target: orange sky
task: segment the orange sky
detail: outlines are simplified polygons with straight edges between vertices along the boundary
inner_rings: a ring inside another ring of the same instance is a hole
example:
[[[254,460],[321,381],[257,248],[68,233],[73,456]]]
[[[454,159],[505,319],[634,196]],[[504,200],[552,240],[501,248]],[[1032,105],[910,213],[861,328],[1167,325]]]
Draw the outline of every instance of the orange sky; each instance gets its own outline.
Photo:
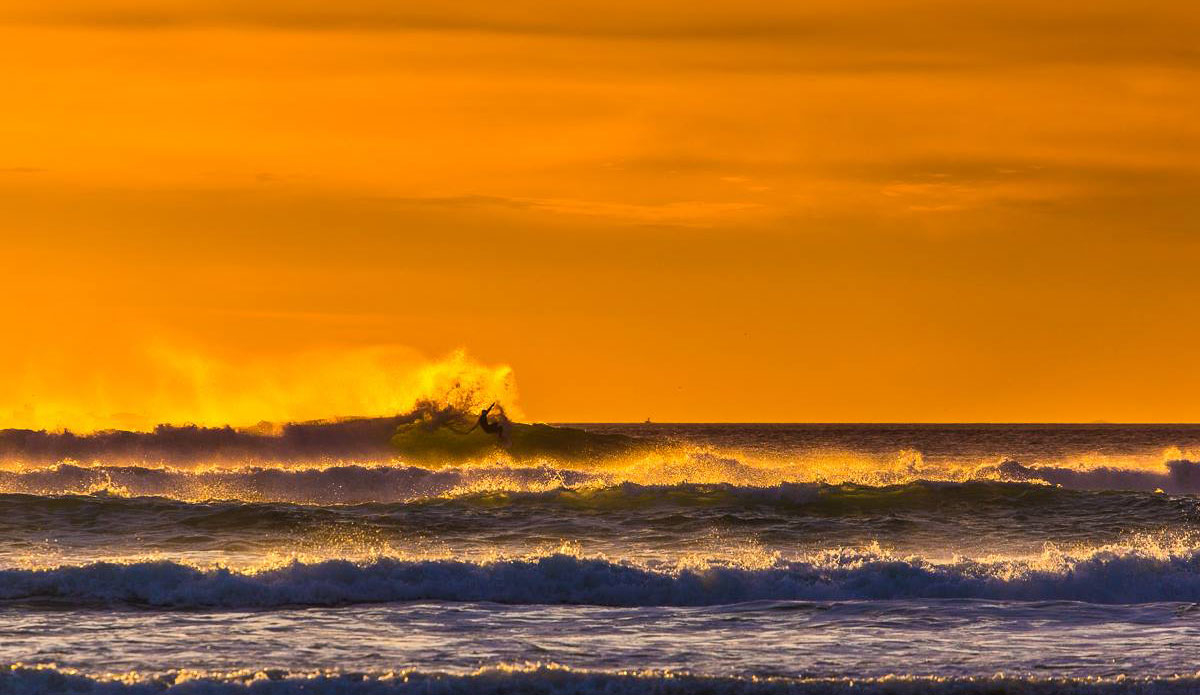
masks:
[[[871,421],[1199,421],[1200,282],[1200,5],[1190,1],[1114,2],[821,0],[794,2],[647,0],[543,3],[268,0],[7,0],[0,9],[0,208],[3,212],[0,296],[6,328],[0,355],[0,426],[64,426],[37,405],[71,401],[73,417],[114,425],[113,409],[156,420],[243,418],[254,399],[237,390],[211,394],[202,413],[169,396],[161,354],[199,355],[231,376],[276,368],[272,379],[304,381],[313,354],[342,366],[383,350],[413,364],[464,348],[482,364],[512,366],[526,416],[544,420]],[[373,362],[347,382],[355,388],[396,377]],[[334,369],[301,390],[320,402]],[[263,418],[310,413],[264,405]],[[361,402],[330,396],[331,411]]]

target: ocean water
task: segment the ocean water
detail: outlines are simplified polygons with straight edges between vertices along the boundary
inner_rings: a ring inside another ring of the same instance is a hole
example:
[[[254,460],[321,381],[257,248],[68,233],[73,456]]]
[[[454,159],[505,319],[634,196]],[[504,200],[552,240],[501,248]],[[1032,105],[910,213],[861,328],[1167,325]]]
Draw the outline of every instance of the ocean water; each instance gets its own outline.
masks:
[[[269,434],[166,428],[150,434],[53,435],[7,431],[0,440],[0,693],[793,693],[1199,693],[1200,678],[1200,427],[1092,425],[588,425],[518,429],[512,450],[498,450],[487,437],[461,440],[387,420],[311,425]]]

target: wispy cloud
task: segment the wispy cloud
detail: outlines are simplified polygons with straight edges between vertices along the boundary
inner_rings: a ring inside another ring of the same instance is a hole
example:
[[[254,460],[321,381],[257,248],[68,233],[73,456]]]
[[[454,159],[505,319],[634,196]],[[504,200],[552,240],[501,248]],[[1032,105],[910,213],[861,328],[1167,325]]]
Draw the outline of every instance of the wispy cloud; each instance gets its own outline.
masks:
[[[889,65],[910,62],[994,61],[1005,64],[1050,60],[1089,61],[1135,60],[1195,64],[1200,54],[1193,37],[1200,26],[1200,9],[1192,2],[1161,0],[1136,7],[1120,0],[1097,0],[1084,6],[1019,0],[950,3],[934,0],[895,2],[891,0],[817,1],[800,3],[718,1],[699,4],[670,0],[604,2],[585,0],[550,4],[528,0],[500,3],[471,0],[437,3],[354,0],[333,4],[318,0],[236,2],[229,0],[150,1],[114,0],[60,0],[54,3],[14,0],[0,10],[0,22],[75,25],[145,30],[179,27],[249,27],[312,31],[464,31],[632,39],[736,40],[754,42],[784,42],[801,61],[816,58],[833,46],[853,46],[873,60],[890,55]]]

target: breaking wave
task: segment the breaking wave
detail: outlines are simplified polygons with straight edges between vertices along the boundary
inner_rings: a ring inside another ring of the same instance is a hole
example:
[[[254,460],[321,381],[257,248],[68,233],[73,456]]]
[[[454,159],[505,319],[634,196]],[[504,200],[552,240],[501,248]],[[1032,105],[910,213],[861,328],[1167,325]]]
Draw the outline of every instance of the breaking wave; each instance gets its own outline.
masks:
[[[432,601],[623,606],[707,606],[757,601],[828,600],[967,599],[1038,601],[1064,600],[1106,604],[1200,601],[1200,550],[1190,546],[1175,548],[1151,545],[1115,546],[1072,552],[1047,549],[1041,556],[1021,559],[958,559],[940,564],[917,556],[898,556],[877,548],[824,550],[791,561],[774,556],[751,557],[745,564],[717,564],[687,557],[672,566],[654,566],[564,554],[481,561],[381,557],[361,562],[335,560],[307,563],[296,560],[284,565],[242,572],[223,567],[205,568],[170,561],[108,562],[40,569],[20,568],[0,570],[0,600],[64,605],[124,604],[160,608],[266,608],[282,606],[320,606],[411,601]]]
[[[92,675],[51,665],[31,666],[17,664],[0,668],[0,692],[22,695],[51,692],[91,693],[95,695],[148,695],[162,693],[186,693],[194,695],[290,695],[294,693],[341,693],[347,695],[395,695],[413,693],[424,695],[480,695],[522,693],[533,695],[554,695],[602,693],[609,695],[641,694],[678,695],[697,693],[737,695],[994,695],[1001,693],[1040,695],[1113,695],[1129,693],[1148,695],[1194,694],[1200,687],[1200,674],[1142,678],[1045,678],[996,675],[987,677],[942,677],[895,675],[878,678],[810,678],[709,676],[657,671],[614,672],[578,670],[554,664],[501,665],[482,668],[470,673],[454,674],[409,670],[380,673],[294,672],[277,669],[213,672],[178,670],[159,672]]]
[[[1192,493],[1200,492],[1200,464],[1186,459],[1165,460],[1161,470],[1130,469],[1105,466],[1083,469],[1052,465],[1026,466],[1016,461],[1008,460],[994,466],[985,466],[976,470],[975,475],[1010,481],[1039,481],[1074,489],[1091,490],[1138,490],[1151,491],[1159,489],[1169,492]]]
[[[373,502],[400,502],[493,489],[535,490],[587,484],[597,480],[596,474],[544,466],[520,467],[502,465],[432,469],[415,466],[373,466],[349,465],[324,468],[251,468],[196,470],[131,466],[86,466],[64,464],[51,467],[10,472],[0,471],[0,491],[40,495],[85,494],[102,493],[124,496],[155,496],[194,501],[218,500],[270,501],[321,504],[351,504]]]
[[[395,503],[447,497],[474,498],[479,504],[569,504],[578,506],[699,505],[727,503],[822,506],[837,505],[884,508],[970,501],[1031,504],[1055,499],[1063,490],[1192,493],[1200,491],[1200,465],[1189,461],[1170,461],[1163,472],[1103,469],[1087,471],[1060,468],[1028,467],[1012,461],[938,479],[936,471],[922,471],[907,478],[883,474],[834,484],[812,479],[814,473],[803,465],[757,466],[707,452],[683,451],[630,459],[610,466],[574,468],[547,463],[528,465],[500,461],[435,468],[410,465],[336,465],[325,467],[253,467],[205,469],[137,466],[94,466],[66,463],[46,467],[0,470],[0,494],[152,496],[190,501],[231,500],[309,504]]]

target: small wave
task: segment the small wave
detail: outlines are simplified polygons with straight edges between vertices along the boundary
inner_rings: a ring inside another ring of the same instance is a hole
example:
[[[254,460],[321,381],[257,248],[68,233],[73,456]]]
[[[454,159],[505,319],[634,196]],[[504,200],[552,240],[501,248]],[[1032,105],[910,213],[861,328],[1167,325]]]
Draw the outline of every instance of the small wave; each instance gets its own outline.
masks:
[[[80,514],[91,517],[102,511],[159,513],[164,521],[174,516],[189,518],[201,512],[222,513],[237,512],[231,520],[257,523],[257,516],[276,517],[284,510],[291,521],[303,517],[310,505],[339,505],[324,510],[369,515],[432,507],[518,507],[630,511],[660,508],[754,509],[765,508],[823,516],[957,510],[974,513],[984,508],[1042,510],[1048,513],[1146,515],[1177,511],[1195,511],[1193,498],[1124,491],[1080,491],[1041,484],[978,481],[962,483],[927,481],[879,487],[852,484],[786,483],[763,486],[687,483],[653,485],[625,482],[608,485],[596,474],[545,468],[453,470],[339,468],[310,471],[256,470],[197,474],[138,469],[93,469],[64,467],[42,473],[21,475],[18,493],[0,492],[0,508],[11,525],[20,525],[26,517],[42,523],[56,515]]]
[[[580,506],[705,505],[733,503],[836,509],[878,509],[952,503],[1030,505],[1068,497],[1078,491],[1149,491],[1188,492],[1200,478],[1200,467],[1190,462],[1172,462],[1168,474],[1097,471],[1086,472],[1024,467],[1014,462],[981,468],[973,479],[948,481],[920,479],[898,484],[880,485],[794,481],[785,473],[755,469],[740,463],[692,453],[683,463],[646,458],[629,467],[580,470],[549,465],[488,464],[446,467],[339,465],[315,468],[242,467],[193,470],[167,467],[59,465],[15,471],[0,471],[0,492],[43,496],[104,494],[127,497],[163,497],[187,501],[232,500],[310,504],[355,504],[409,502],[425,499],[460,498],[482,504],[566,504]]]
[[[940,564],[917,557],[901,557],[876,549],[842,549],[822,551],[797,560],[773,560],[750,566],[692,563],[664,569],[606,559],[557,554],[538,557],[474,562],[452,559],[405,559],[382,557],[363,562],[336,560],[308,563],[297,561],[269,569],[241,572],[222,567],[208,569],[169,561],[118,563],[107,562],[42,569],[0,569],[0,599],[68,604],[126,604],[166,608],[216,607],[249,608],[306,605],[317,606],[426,600],[520,604],[566,604],[620,606],[705,606],[764,600],[857,600],[927,599],[1060,600],[1113,604],[1200,600],[1200,550],[1153,547],[1111,547],[1074,554],[1048,550],[1041,558],[1012,560],[960,560]]]
[[[284,534],[287,538],[351,527],[380,541],[387,532],[419,527],[434,533],[466,533],[484,539],[490,531],[504,534],[538,519],[545,525],[570,524],[570,533],[584,541],[589,527],[604,535],[601,520],[644,523],[683,534],[717,524],[734,529],[742,523],[817,524],[896,519],[939,527],[956,519],[975,526],[991,518],[1010,530],[1041,530],[1060,540],[1108,540],[1114,524],[1129,532],[1192,528],[1200,513],[1200,500],[1187,496],[1111,491],[1078,491],[1038,484],[986,482],[953,483],[921,482],[885,487],[791,483],[760,487],[723,484],[597,485],[589,474],[534,469],[488,476],[486,487],[505,486],[519,489],[475,492],[460,472],[362,471],[293,472],[273,471],[198,476],[171,476],[158,472],[110,474],[105,481],[135,479],[121,485],[124,493],[62,494],[0,493],[0,531],[20,538],[109,539],[135,534],[148,544],[159,540],[177,548],[176,537],[204,533],[210,541],[243,542]],[[470,525],[490,518],[488,529],[471,531]],[[250,494],[236,492],[242,484],[258,488]],[[1012,515],[1019,514],[1026,522],[1014,526]]]
[[[878,678],[813,678],[710,676],[654,671],[611,672],[578,670],[556,665],[494,666],[463,674],[411,671],[342,674],[336,672],[298,673],[272,669],[213,673],[177,670],[149,673],[91,675],[70,669],[18,664],[0,668],[0,692],[25,695],[53,692],[90,693],[94,695],[142,695],[180,693],[213,695],[321,693],[342,693],[346,695],[386,695],[416,693],[423,695],[497,695],[517,692],[532,695],[553,695],[601,693],[613,695],[652,693],[659,695],[683,695],[697,692],[732,695],[974,695],[995,695],[999,693],[1025,693],[1031,695],[1158,695],[1193,694],[1200,688],[1200,674],[1149,678],[1051,678],[991,676],[981,677],[942,677],[895,675]]]
[[[833,515],[944,507],[958,505],[976,507],[983,505],[1034,507],[1060,501],[1070,503],[1086,499],[1094,503],[1110,499],[1162,499],[1138,494],[1115,492],[1110,495],[1100,495],[1042,484],[1023,482],[981,481],[955,482],[920,480],[903,484],[876,486],[847,483],[840,484],[789,482],[761,486],[724,483],[681,483],[665,485],[648,485],[626,482],[605,486],[564,487],[538,491],[517,491],[501,490],[466,494],[454,499],[456,503],[488,505],[561,505],[606,508],[624,508],[650,506],[716,506],[736,508],[759,506],[803,509],[812,513]]]
[[[973,473],[976,477],[1019,482],[1038,481],[1079,490],[1130,490],[1149,491],[1160,490],[1176,493],[1200,493],[1200,463],[1184,459],[1165,460],[1162,470],[1125,469],[1106,466],[1084,469],[1055,466],[1026,466],[1016,461],[1006,460],[997,465],[980,467]]]

